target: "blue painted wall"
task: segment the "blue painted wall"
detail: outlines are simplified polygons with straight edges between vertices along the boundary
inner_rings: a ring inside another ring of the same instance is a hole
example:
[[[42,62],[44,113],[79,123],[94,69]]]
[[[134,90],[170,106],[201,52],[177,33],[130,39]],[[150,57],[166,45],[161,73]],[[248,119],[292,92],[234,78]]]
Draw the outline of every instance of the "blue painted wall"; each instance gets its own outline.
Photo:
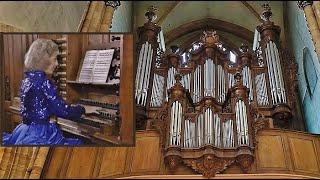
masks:
[[[298,78],[299,86],[300,100],[302,104],[302,109],[304,116],[306,124],[307,131],[311,133],[320,134],[320,85],[318,77],[320,77],[320,65],[319,60],[320,60],[317,56],[310,32],[309,32],[303,10],[300,10],[297,6],[297,1],[287,1],[287,31],[288,45],[291,49],[295,57],[296,61],[298,65]],[[311,88],[307,88],[308,82]]]

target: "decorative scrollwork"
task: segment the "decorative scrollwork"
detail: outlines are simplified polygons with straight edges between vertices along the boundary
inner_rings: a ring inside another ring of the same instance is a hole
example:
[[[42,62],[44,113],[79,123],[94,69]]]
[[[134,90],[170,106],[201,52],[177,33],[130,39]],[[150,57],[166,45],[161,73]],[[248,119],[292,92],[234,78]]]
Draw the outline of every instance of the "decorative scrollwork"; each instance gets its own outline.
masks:
[[[203,176],[208,178],[216,176],[214,175],[223,171],[236,160],[232,159],[226,158],[219,158],[215,156],[210,154],[211,155],[204,155],[202,158],[198,159],[184,159],[183,162],[188,166],[195,170],[195,171],[200,173],[204,175]]]
[[[112,6],[110,7],[116,8],[120,6],[121,5],[120,1],[104,1],[106,6]]]
[[[297,1],[297,6],[301,9],[303,10],[306,6],[314,4],[313,3],[313,1]]]
[[[248,172],[254,159],[252,155],[243,154],[238,156],[237,155],[236,161],[239,165],[243,172],[246,173]]]

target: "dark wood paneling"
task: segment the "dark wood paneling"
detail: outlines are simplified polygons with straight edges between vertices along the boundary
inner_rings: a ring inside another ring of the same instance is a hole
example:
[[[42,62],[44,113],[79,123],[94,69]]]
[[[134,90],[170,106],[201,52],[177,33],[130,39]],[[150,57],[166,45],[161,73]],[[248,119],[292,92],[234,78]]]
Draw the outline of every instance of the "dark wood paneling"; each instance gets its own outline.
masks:
[[[133,88],[134,90],[133,67],[133,36],[128,34],[127,33],[124,37],[123,45],[123,49],[119,51],[123,52],[123,57],[120,59],[122,60],[120,65],[121,67],[121,72],[120,80],[121,84],[120,91],[120,102],[121,102],[120,106],[122,106],[120,109],[122,117],[121,116],[122,120],[121,126],[120,133],[122,141],[132,145],[134,144],[134,139],[135,134],[134,132],[135,126],[134,121],[135,123],[134,112],[134,100],[133,93],[134,95]]]

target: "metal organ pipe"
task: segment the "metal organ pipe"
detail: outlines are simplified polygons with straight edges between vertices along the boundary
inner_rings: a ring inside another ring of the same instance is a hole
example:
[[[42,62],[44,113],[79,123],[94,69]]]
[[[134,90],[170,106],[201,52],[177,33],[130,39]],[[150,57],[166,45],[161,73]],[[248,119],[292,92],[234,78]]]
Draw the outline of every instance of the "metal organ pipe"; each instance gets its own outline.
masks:
[[[170,127],[170,131],[169,138],[170,136],[169,140],[169,144],[170,146],[174,144],[173,142],[174,140],[174,131],[175,121],[174,123],[175,118],[174,115],[175,117],[174,111],[175,105],[175,101],[172,105],[171,110],[171,117],[170,115],[171,119]]]
[[[266,59],[267,59],[268,71],[270,81],[271,95],[273,104],[277,104],[275,102],[275,93],[274,95],[275,89],[274,77],[273,73],[270,54],[269,49],[269,44],[267,44],[267,48],[265,49]]]
[[[244,117],[243,119],[244,131],[245,140],[245,144],[249,145],[249,141],[248,128],[248,123],[247,118],[248,120],[247,115],[246,106],[244,102],[242,101],[241,100],[242,105],[242,109]]]
[[[248,127],[248,125],[246,107],[245,103],[241,100],[237,100],[239,101],[236,104],[236,108],[235,106],[236,112],[236,122],[238,138],[238,145],[249,145]]]
[[[269,105],[269,102],[267,93],[266,80],[265,73],[261,73],[263,74],[260,74],[255,77],[255,81],[257,94],[257,102],[259,106],[265,106]]]
[[[182,84],[184,88],[190,91],[190,75],[192,74],[187,74],[183,76],[182,77]]]
[[[188,143],[189,140],[189,136],[188,138],[189,133],[188,129],[189,127],[188,123],[189,125],[189,121],[187,120],[185,120],[185,126],[184,139],[185,137],[184,143],[184,147],[187,147],[185,148],[189,147],[189,141]]]
[[[196,123],[197,131],[197,146],[200,147],[202,146],[203,142],[203,135],[204,131],[203,133],[204,128],[203,123],[203,114],[200,114],[197,119],[197,125]]]
[[[140,51],[139,58],[137,73],[136,80],[136,86],[137,88],[135,98],[136,96],[137,104],[144,106],[145,106],[147,97],[150,74],[150,72],[153,56],[153,51],[151,43],[145,42],[142,46]]]
[[[228,73],[228,81],[229,79],[228,83],[229,81],[228,87],[231,88],[232,88],[232,87],[234,84],[234,75],[230,73]]]
[[[225,81],[225,76],[224,72],[225,73],[221,65],[218,65],[217,72],[217,81],[218,79],[217,86],[218,84],[217,89],[218,89],[217,92],[218,102],[223,102],[225,99],[226,88]]]
[[[286,95],[284,87],[284,83],[281,66],[280,61],[279,53],[276,45],[273,41],[269,41],[268,43],[267,41],[267,47],[265,51],[266,51],[267,57],[268,70],[270,79],[271,91],[273,102],[273,104],[286,103]]]
[[[222,128],[223,126],[223,133],[222,131],[223,137],[223,147],[230,148],[230,147],[234,147],[234,143],[233,126],[233,122],[230,118],[230,120],[228,120],[224,122]]]
[[[176,82],[175,78],[174,77],[177,71],[176,70],[174,67],[170,67],[172,68],[169,68],[168,72],[167,83],[167,89],[169,89],[174,86],[174,85]],[[168,95],[166,90],[166,101],[168,101]]]
[[[201,95],[201,80],[202,82],[201,73],[201,65],[198,65],[196,69],[193,74],[193,80],[194,84],[193,89],[193,101],[196,103],[200,101],[202,96]]]
[[[164,37],[162,29],[158,35],[158,39],[157,40],[159,44],[160,49],[164,52],[165,52],[165,42]]]
[[[213,125],[212,120],[213,122],[212,110],[209,108],[208,107],[205,111],[205,141],[206,139],[205,143],[208,144],[212,144],[213,142],[213,136],[212,132],[213,134],[212,123]]]
[[[247,87],[249,90],[249,102],[253,100],[253,95],[251,77],[251,71],[249,67],[247,66],[246,66],[242,69],[243,81],[243,85]]]
[[[278,71],[278,77],[280,80],[280,91],[282,99],[281,103],[286,103],[286,93],[284,87],[284,82],[282,73],[282,69],[281,67],[279,53],[276,45],[273,41],[272,43],[274,48],[276,58],[276,62]]]
[[[195,127],[195,123],[193,123],[189,121],[190,122],[191,136],[191,146],[194,147],[196,146],[196,136],[195,131],[196,131]]]
[[[221,132],[220,127],[221,127],[220,123],[220,119],[218,115],[216,114],[214,114],[214,127],[215,141],[215,145],[216,147],[220,147],[221,145],[221,138],[220,140],[221,136],[220,137]]]
[[[145,87],[144,89],[144,83],[146,80],[144,79],[146,74],[147,63],[149,54],[150,54],[151,44],[147,43],[146,44],[145,51],[143,57],[143,61],[141,75],[140,83],[141,93],[141,105],[144,106],[143,101],[144,103],[144,98],[146,98],[145,93],[148,93],[144,91]]]
[[[143,62],[144,64],[143,58],[144,60],[144,55],[145,47],[148,42],[144,43],[146,44],[142,44],[142,46],[140,50],[139,57],[138,65],[137,70],[136,79],[135,83],[136,89],[135,97],[136,99],[138,104],[140,104],[140,99],[142,91],[140,83],[141,74],[142,66]]]
[[[261,39],[260,38],[260,34],[257,30],[256,28],[255,30],[254,38],[253,47],[253,51],[254,51],[259,48],[259,42]]]
[[[150,104],[151,107],[158,107],[162,105],[163,98],[164,84],[164,77],[157,74],[154,74],[153,84],[152,91],[151,99]]]
[[[145,96],[143,100],[143,105],[145,106],[147,98],[147,93],[149,85],[149,81],[150,75],[151,67],[153,56],[153,49],[149,50],[150,54],[148,56],[148,62],[147,66],[146,77],[145,79],[148,79],[145,82],[144,91]],[[151,48],[151,43],[149,47]]]
[[[211,59],[207,59],[205,64],[204,65],[204,75],[205,73],[204,80],[204,96],[210,96],[215,97],[214,88],[214,64],[212,60]]]
[[[270,62],[272,66],[272,67],[271,71],[272,69],[274,76],[275,84],[274,88],[275,87],[274,91],[275,95],[275,100],[276,104],[278,104],[280,99],[281,99],[280,95],[281,96],[278,92],[279,82],[277,69],[276,62],[276,56],[275,58],[273,47],[271,42],[269,40],[268,44],[269,46],[269,50],[271,54],[271,60]]]

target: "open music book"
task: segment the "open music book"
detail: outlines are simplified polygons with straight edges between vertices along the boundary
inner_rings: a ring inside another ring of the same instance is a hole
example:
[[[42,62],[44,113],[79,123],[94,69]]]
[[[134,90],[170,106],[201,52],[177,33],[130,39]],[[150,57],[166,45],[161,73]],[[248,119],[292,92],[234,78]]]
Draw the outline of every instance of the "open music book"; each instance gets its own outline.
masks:
[[[95,83],[102,84],[107,83],[108,77],[109,72],[113,57],[114,51],[114,49],[108,49],[106,50],[91,50],[87,51],[81,67],[79,77],[78,75],[78,80],[79,82],[88,83]]]

